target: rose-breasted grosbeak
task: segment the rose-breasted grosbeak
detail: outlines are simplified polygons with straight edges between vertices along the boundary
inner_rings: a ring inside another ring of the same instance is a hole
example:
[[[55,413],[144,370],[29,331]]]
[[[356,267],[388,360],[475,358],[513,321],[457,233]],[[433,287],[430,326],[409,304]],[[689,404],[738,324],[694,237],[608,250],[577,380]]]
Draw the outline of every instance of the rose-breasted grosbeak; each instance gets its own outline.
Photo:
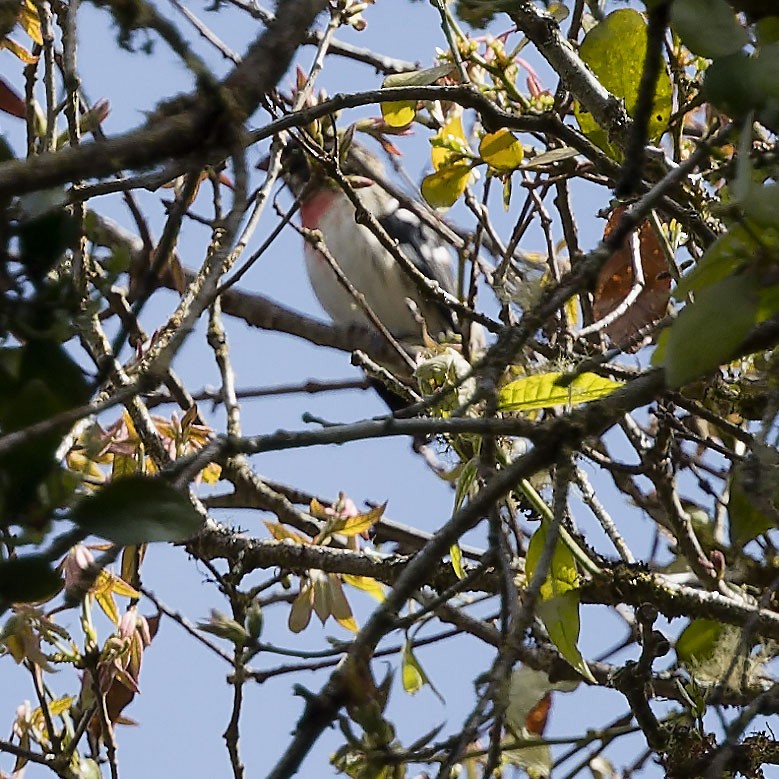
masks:
[[[368,306],[393,336],[409,344],[422,344],[422,332],[419,317],[423,318],[429,334],[434,337],[455,330],[452,313],[444,306],[426,300],[416,285],[367,225],[358,224],[354,207],[342,189],[304,149],[297,141],[289,140],[282,155],[282,177],[299,201],[302,227],[320,232],[325,246],[353,287],[363,295]],[[352,142],[340,167],[346,176],[359,176],[362,186],[355,190],[360,201],[397,243],[400,250],[424,276],[435,281],[447,292],[455,293],[451,253],[437,234],[377,184],[365,185],[382,169],[379,161],[362,146]],[[319,302],[337,325],[369,325],[369,321],[352,295],[339,281],[331,266],[315,247],[306,240],[304,251],[308,276]]]

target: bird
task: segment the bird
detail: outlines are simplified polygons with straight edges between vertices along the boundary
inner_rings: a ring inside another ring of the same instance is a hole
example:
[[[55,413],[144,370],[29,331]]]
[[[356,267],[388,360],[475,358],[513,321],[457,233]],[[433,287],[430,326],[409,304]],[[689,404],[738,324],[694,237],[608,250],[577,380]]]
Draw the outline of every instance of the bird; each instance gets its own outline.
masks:
[[[382,325],[407,352],[418,355],[434,341],[452,341],[458,333],[458,323],[450,308],[441,301],[429,299],[369,226],[358,221],[355,207],[341,186],[328,173],[328,169],[296,139],[288,137],[281,155],[281,177],[298,202],[302,228],[317,232],[330,256]],[[443,292],[457,296],[452,253],[440,235],[375,181],[383,177],[383,167],[378,158],[363,145],[351,140],[339,153],[341,172],[357,185],[354,191],[360,203],[378,222],[400,251],[424,277],[437,283]],[[371,321],[354,296],[338,278],[333,266],[311,240],[304,241],[305,266],[313,291],[322,307],[335,325],[372,327]],[[374,377],[368,380],[372,387],[393,412],[406,408],[411,401]],[[393,371],[396,378],[407,384],[412,383],[410,375],[402,376]]]
[[[410,345],[423,343],[422,319],[429,335],[436,339],[457,331],[456,322],[449,307],[437,301],[430,301],[368,226],[357,221],[355,208],[346,193],[299,141],[290,138],[281,155],[282,178],[299,202],[302,228],[318,232],[327,250],[354,288],[363,295],[366,303],[386,329],[398,340]],[[352,141],[340,164],[344,175],[359,178],[360,186],[354,191],[363,207],[371,213],[404,255],[427,278],[436,282],[447,294],[456,294],[452,254],[439,235],[375,181],[374,176],[382,177],[381,163],[367,148]],[[371,326],[368,317],[352,295],[338,279],[331,265],[311,241],[304,243],[305,264],[312,288],[320,304],[335,324]]]

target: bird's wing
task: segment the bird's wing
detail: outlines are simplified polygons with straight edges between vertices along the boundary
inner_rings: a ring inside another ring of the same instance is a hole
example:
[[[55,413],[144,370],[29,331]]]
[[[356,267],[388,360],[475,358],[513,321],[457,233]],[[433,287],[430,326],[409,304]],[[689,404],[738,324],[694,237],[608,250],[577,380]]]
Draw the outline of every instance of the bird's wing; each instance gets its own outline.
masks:
[[[451,294],[456,294],[456,287],[452,264],[452,254],[436,233],[409,210],[399,207],[377,217],[378,221],[390,236],[396,239],[402,252],[423,275],[439,284],[443,290]],[[450,327],[456,327],[451,312],[446,306],[436,304],[436,310]]]

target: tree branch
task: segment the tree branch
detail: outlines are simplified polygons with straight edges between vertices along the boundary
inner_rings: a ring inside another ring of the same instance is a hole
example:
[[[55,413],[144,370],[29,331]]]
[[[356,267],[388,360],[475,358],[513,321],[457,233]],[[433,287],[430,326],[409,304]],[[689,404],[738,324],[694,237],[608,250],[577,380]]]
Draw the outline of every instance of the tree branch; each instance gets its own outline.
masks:
[[[12,161],[0,166],[0,192],[2,196],[15,195],[62,185],[70,181],[108,175],[129,168],[149,167],[172,157],[204,157],[212,150],[231,146],[242,125],[256,109],[263,96],[273,89],[286,71],[295,52],[305,39],[308,29],[316,17],[327,5],[327,0],[286,0],[279,4],[279,13],[273,22],[250,48],[243,60],[213,91],[193,93],[159,109],[144,126],[103,142],[86,144],[54,154],[33,157],[23,161]]]
[[[536,47],[584,108],[620,147],[626,146],[633,123],[622,102],[609,92],[599,81],[578,55],[572,45],[563,34],[553,17],[532,3],[524,0],[513,4],[507,12],[516,25]]]

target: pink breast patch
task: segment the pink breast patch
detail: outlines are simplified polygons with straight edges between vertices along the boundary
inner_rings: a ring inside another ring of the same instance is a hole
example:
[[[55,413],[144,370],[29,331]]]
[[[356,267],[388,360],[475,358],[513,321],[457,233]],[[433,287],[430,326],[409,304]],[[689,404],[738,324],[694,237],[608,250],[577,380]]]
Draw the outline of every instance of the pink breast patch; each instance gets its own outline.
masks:
[[[324,189],[313,194],[304,201],[301,205],[300,211],[302,224],[304,228],[311,229],[317,229],[322,216],[326,212],[333,200],[338,194],[337,192],[329,189]]]

